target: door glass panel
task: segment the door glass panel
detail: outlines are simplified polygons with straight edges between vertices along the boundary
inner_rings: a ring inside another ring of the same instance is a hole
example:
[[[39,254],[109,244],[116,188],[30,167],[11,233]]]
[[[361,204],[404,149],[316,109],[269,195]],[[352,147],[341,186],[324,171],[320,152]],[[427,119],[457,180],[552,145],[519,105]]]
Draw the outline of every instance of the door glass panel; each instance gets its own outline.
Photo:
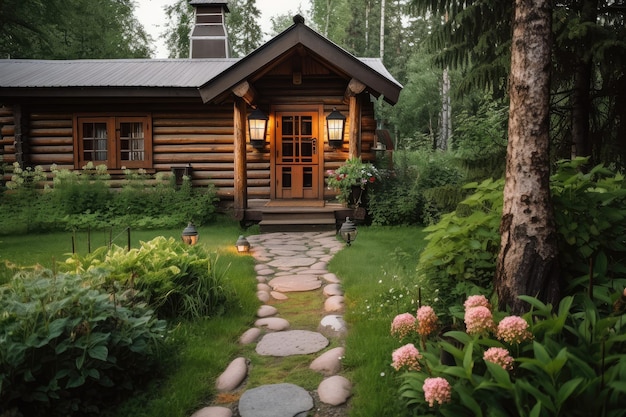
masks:
[[[292,116],[284,116],[282,119],[282,134],[285,135],[293,135],[294,133],[294,117]]]
[[[311,188],[313,185],[313,168],[311,167],[304,167],[303,170],[303,187],[306,188]]]
[[[300,123],[301,129],[301,135],[306,136],[311,136],[312,134],[312,117],[310,116],[302,116],[301,119],[301,125]]]
[[[283,167],[282,172],[282,186],[285,188],[291,188],[292,184],[292,171],[291,167]]]

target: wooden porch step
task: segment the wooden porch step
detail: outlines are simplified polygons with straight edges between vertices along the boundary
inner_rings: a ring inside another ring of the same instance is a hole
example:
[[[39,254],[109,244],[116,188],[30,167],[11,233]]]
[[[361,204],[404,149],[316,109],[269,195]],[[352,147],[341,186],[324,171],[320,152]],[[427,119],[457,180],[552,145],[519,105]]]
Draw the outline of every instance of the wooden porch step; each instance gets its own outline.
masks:
[[[262,219],[259,224],[261,232],[301,231],[321,231],[336,230],[336,222],[334,210],[325,210],[306,208],[273,208],[269,209],[267,208],[262,211]]]

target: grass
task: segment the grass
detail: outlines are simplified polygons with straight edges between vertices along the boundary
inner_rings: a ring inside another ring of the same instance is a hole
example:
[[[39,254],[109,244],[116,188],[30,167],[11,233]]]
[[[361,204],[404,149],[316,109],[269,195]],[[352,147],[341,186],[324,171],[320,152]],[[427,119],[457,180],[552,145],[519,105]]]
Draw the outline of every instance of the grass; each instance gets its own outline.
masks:
[[[247,388],[269,383],[290,382],[314,391],[323,377],[308,368],[315,355],[301,355],[284,358],[263,357],[253,353],[254,346],[240,346],[236,340],[253,322],[259,303],[255,294],[256,283],[252,257],[237,254],[233,245],[241,231],[236,223],[222,219],[218,223],[199,228],[200,238],[199,244],[219,254],[217,268],[226,275],[237,296],[237,302],[224,315],[206,320],[172,323],[169,342],[164,352],[162,365],[147,386],[133,392],[133,397],[101,414],[105,417],[183,417],[208,404],[231,404],[241,393],[217,394],[213,383],[230,361],[239,356],[251,358],[251,370],[248,376]],[[424,244],[422,228],[413,227],[361,227],[357,239],[352,246],[337,253],[329,264],[329,269],[341,278],[346,298],[346,319],[349,329],[346,341],[346,356],[343,361],[346,375],[354,384],[349,416],[369,417],[382,415],[405,416],[407,412],[398,395],[398,381],[391,365],[391,353],[399,343],[389,335],[390,322],[397,313],[416,310],[415,266]],[[63,260],[72,248],[72,237],[69,232],[27,236],[0,236],[0,262],[4,265],[6,261],[24,266],[38,263],[51,269],[55,261]],[[290,302],[273,302],[294,329],[316,327],[323,315],[323,295],[312,292],[290,293]],[[181,230],[131,231],[131,247],[158,235],[180,237]],[[109,232],[95,232],[91,234],[92,247],[108,244]],[[79,252],[87,250],[87,234],[77,235],[76,247]],[[114,241],[118,246],[126,246],[126,236],[125,232]],[[340,342],[331,339],[330,349]]]
[[[390,323],[395,315],[408,311],[414,313],[417,307],[417,290],[415,286],[415,269],[419,255],[425,244],[423,229],[415,227],[370,227],[359,229],[359,236],[352,246],[336,254],[329,264],[329,269],[341,278],[346,298],[346,319],[349,330],[346,341],[346,356],[343,362],[354,387],[350,417],[392,416],[407,416],[407,411],[398,394],[398,379],[391,365],[391,352],[398,347],[398,342],[389,335]]]

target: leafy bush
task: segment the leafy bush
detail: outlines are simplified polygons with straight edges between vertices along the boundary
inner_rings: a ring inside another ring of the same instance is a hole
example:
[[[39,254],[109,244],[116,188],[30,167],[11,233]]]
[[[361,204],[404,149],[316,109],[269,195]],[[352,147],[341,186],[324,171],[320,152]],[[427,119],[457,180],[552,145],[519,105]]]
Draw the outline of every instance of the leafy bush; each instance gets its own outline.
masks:
[[[394,152],[394,170],[384,171],[380,181],[370,192],[369,211],[374,224],[383,225],[416,224],[428,223],[439,217],[442,213],[452,211],[463,194],[460,185],[462,177],[460,172],[455,166],[453,158],[446,154],[426,152]]]
[[[199,225],[206,224],[215,218],[217,199],[214,185],[203,189],[192,187],[190,178],[184,178],[183,185],[177,188],[172,178],[167,179],[167,174],[158,174],[154,178],[143,170],[125,170],[126,179],[119,190],[110,190],[109,185],[110,176],[104,165],[96,166],[90,163],[80,171],[58,170],[54,164],[51,168],[53,179],[53,188],[42,190],[36,188],[36,183],[46,178],[41,168],[21,170],[18,166],[14,168],[12,191],[2,195],[0,215],[0,233],[16,233],[33,230],[41,231],[64,230],[105,229],[118,226],[146,229],[176,227],[191,221]]]
[[[141,242],[140,248],[127,249],[114,245],[110,248],[102,247],[85,256],[75,254],[67,260],[63,268],[69,271],[79,272],[88,277],[106,275],[119,284],[136,291],[136,297],[147,302],[161,317],[168,318],[177,317],[194,318],[205,317],[220,313],[225,308],[225,304],[229,297],[227,284],[223,273],[217,270],[217,256],[210,257],[200,246],[188,246],[171,238],[167,239],[161,236],[147,242]]]
[[[626,375],[626,316],[624,308],[611,315],[603,315],[591,299],[584,295],[563,298],[556,311],[532,297],[521,297],[533,307],[524,317],[506,316],[499,312],[491,312],[488,303],[470,305],[467,299],[464,317],[466,328],[444,332],[440,337],[432,336],[432,330],[439,330],[429,317],[419,310],[416,318],[406,313],[394,319],[395,334],[415,343],[396,350],[393,356],[395,367],[403,372],[401,394],[415,415],[426,416],[561,416],[624,416],[623,399],[626,389],[623,382]],[[626,297],[621,292],[613,292],[611,301],[625,303]]]
[[[42,269],[17,274],[9,284],[0,288],[0,415],[14,407],[27,416],[64,416],[97,414],[99,404],[116,398],[123,391],[129,392],[142,377],[150,372],[165,334],[165,322],[155,318],[152,310],[134,300],[114,282],[107,281],[103,274],[86,279],[76,274],[53,274]]]
[[[568,286],[567,293],[571,294],[583,288],[594,287],[594,291],[605,291],[612,286],[610,280],[626,276],[626,182],[622,174],[615,174],[599,165],[585,174],[581,170],[587,159],[580,158],[572,161],[562,161],[551,179],[551,188],[557,225],[560,263],[564,279]],[[443,216],[440,222],[427,228],[429,242],[421,255],[417,268],[419,282],[425,289],[426,298],[431,302],[437,296],[441,305],[455,305],[468,294],[481,292],[489,293],[500,244],[499,228],[502,206],[502,192],[504,181],[487,180],[480,184],[469,184],[466,188],[475,188],[475,193],[460,203],[456,211]]]
[[[380,180],[380,174],[375,166],[370,163],[365,163],[359,158],[351,158],[346,161],[346,163],[336,170],[331,170],[327,171],[327,186],[332,189],[338,192],[337,198],[340,202],[348,204],[359,205],[359,201],[352,201],[352,192],[355,187],[364,191],[368,185],[373,185]]]

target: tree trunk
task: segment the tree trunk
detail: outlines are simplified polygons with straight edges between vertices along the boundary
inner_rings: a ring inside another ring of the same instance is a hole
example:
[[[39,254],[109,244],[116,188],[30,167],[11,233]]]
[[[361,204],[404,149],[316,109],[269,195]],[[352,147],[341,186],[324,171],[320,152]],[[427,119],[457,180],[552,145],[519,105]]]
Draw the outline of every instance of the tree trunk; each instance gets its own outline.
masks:
[[[550,167],[549,162],[549,110],[551,43],[551,0],[515,0],[515,13],[513,27],[510,80],[510,106],[507,157],[503,212],[501,227],[501,246],[497,264],[495,284],[501,310],[509,307],[514,314],[520,314],[527,310],[527,304],[518,299],[518,295],[528,295],[537,297],[545,302],[557,303],[560,297],[559,272],[557,253],[556,230],[549,186]]]

